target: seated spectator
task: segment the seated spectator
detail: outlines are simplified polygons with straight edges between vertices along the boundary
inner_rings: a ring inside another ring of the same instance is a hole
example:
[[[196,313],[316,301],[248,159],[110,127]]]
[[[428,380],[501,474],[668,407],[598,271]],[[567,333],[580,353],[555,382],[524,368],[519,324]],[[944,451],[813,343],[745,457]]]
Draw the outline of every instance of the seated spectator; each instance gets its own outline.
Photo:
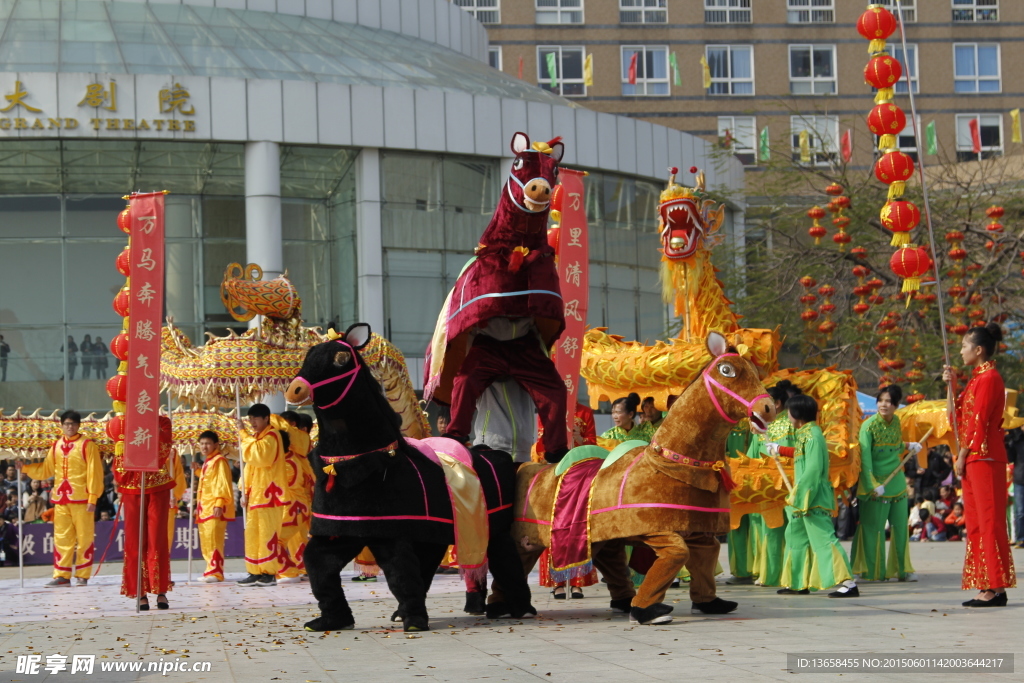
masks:
[[[964,512],[964,507],[962,503],[954,503],[951,511],[945,519],[945,523],[947,527],[948,540],[953,541],[962,541],[966,536],[966,528]]]
[[[7,490],[7,500],[5,509],[3,511],[2,516],[8,521],[17,523],[19,517],[20,509],[18,502],[17,490],[12,488]]]
[[[920,522],[920,512],[922,505],[924,502],[924,497],[918,496],[912,500],[914,500],[914,504],[910,508],[908,520],[908,524],[911,530]]]
[[[19,553],[19,537],[17,525],[10,523],[5,517],[0,517],[0,567],[5,564],[16,567],[19,563],[18,551]]]
[[[27,508],[31,496],[35,495],[43,500],[43,501],[48,507],[50,500],[50,491],[44,489],[42,481],[36,480],[31,480],[29,486],[22,492],[22,506]]]
[[[48,501],[41,489],[37,486],[31,492],[25,492],[23,497],[24,513],[23,519],[25,523],[30,523],[35,522],[41,519],[43,513],[48,507]],[[32,484],[39,485],[39,481],[33,480]]]
[[[951,511],[954,505],[957,501],[957,497],[956,492],[953,486],[947,485],[945,486],[941,486],[939,490],[939,498],[936,502],[937,508],[938,510],[940,503],[945,506],[945,510],[947,514]]]
[[[100,512],[99,522],[100,521],[110,521],[111,519],[110,513],[105,510]]]
[[[922,507],[919,511],[919,523],[912,529],[911,541],[926,542],[930,541],[937,542],[942,542],[946,541],[946,527],[943,521],[937,516],[933,516],[926,508]]]

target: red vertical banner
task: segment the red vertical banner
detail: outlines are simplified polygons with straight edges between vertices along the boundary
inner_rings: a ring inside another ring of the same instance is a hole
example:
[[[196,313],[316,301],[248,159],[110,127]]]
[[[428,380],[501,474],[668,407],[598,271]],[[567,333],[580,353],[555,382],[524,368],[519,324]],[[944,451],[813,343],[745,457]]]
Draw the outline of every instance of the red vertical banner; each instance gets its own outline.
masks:
[[[975,154],[980,154],[982,150],[982,145],[980,133],[980,122],[978,118],[974,118],[969,121],[969,129],[972,145],[972,152]]]
[[[562,168],[560,174],[562,188],[561,211],[561,221],[558,240],[558,268],[566,325],[565,330],[556,345],[554,359],[556,367],[565,384],[568,395],[566,423],[570,448],[573,442],[573,428],[582,356],[583,339],[586,325],[589,296],[589,247],[583,177],[585,172]]]
[[[159,376],[161,353],[161,328],[164,298],[165,243],[164,236],[164,192],[133,194],[130,198],[130,269],[128,333],[127,386],[125,405],[125,443],[124,466],[126,470],[155,472],[159,470]]]

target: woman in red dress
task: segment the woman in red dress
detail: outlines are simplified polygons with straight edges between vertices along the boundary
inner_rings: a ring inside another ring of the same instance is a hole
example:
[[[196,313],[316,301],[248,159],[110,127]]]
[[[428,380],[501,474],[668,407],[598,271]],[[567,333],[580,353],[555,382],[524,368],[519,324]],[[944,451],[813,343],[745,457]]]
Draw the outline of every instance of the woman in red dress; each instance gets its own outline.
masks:
[[[1006,588],[1015,587],[1016,583],[1006,524],[1007,491],[1006,482],[1007,455],[1004,446],[1002,425],[1005,399],[1004,383],[992,359],[1003,334],[997,323],[990,323],[983,327],[975,327],[964,336],[960,353],[965,365],[973,367],[970,380],[964,390],[953,400],[955,388],[950,384],[949,407],[957,420],[960,449],[954,464],[957,476],[962,480],[967,539],[962,585],[963,590],[980,589],[976,597],[963,603],[966,607],[994,607],[1007,605]],[[943,377],[947,384],[953,378],[952,369],[946,366]]]
[[[148,593],[156,593],[158,609],[169,609],[166,594],[172,587],[169,554],[168,521],[170,493],[176,484],[170,466],[171,458],[177,456],[171,446],[172,440],[171,421],[166,417],[160,416],[159,471],[145,473],[145,511],[143,548],[138,548],[140,513],[141,473],[137,471],[126,471],[123,466],[123,456],[115,455],[113,470],[123,504],[124,528],[124,561],[121,594],[135,599],[141,590],[140,610],[149,610]],[[142,562],[142,586],[137,585],[139,558]]]

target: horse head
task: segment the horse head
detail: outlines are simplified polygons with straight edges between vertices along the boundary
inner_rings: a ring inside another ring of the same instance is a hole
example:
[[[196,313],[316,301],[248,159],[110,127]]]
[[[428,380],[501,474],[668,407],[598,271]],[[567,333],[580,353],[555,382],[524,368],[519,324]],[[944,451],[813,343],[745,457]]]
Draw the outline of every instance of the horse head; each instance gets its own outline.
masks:
[[[558,166],[564,154],[564,147],[559,136],[547,142],[538,141],[531,144],[529,137],[524,133],[518,132],[513,135],[510,147],[515,155],[509,176],[505,184],[505,193],[517,209],[528,214],[537,214],[548,210],[554,186],[557,184]]]
[[[724,218],[724,204],[716,210],[712,210],[715,201],[705,198],[704,173],[697,173],[697,186],[691,189],[677,184],[675,180],[678,169],[674,167],[669,169],[671,174],[666,189],[661,193],[659,205],[659,229],[663,252],[666,258],[673,261],[690,259],[702,245],[705,239],[718,230]]]
[[[703,370],[700,376],[687,390],[682,398],[673,405],[668,418],[673,418],[673,412],[680,411],[675,417],[682,420],[693,419],[693,414],[708,414],[733,426],[746,417],[753,431],[762,435],[776,416],[776,408],[761,381],[757,368],[748,360],[718,332],[709,332],[706,342],[706,346],[713,359]],[[692,415],[682,415],[690,411]]]
[[[294,378],[285,392],[285,400],[294,405],[311,405],[319,411],[342,410],[344,400],[352,394],[350,400],[359,400],[352,392],[360,375],[364,373],[372,379],[370,372],[358,352],[370,341],[371,330],[368,324],[358,323],[353,325],[342,335],[338,335],[331,329],[328,341],[315,345],[308,350],[298,375]]]

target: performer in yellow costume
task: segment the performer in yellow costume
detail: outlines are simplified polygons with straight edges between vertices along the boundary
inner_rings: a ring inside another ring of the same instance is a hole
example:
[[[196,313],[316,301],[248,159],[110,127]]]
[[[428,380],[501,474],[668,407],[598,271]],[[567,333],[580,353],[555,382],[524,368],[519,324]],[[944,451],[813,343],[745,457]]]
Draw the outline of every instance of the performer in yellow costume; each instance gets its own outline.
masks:
[[[76,411],[65,411],[61,416],[61,425],[64,435],[52,445],[47,456],[42,462],[22,465],[21,469],[33,479],[44,480],[54,477],[51,495],[54,506],[54,566],[53,579],[45,585],[51,587],[71,586],[72,570],[79,586],[87,585],[93,565],[95,526],[94,517],[96,501],[103,492],[103,465],[97,445],[79,433],[81,417]]]
[[[273,415],[270,420],[273,427],[287,433],[286,456],[286,478],[285,509],[280,537],[282,551],[281,566],[277,579],[279,583],[298,583],[305,572],[302,556],[307,541],[312,497],[312,484],[313,474],[307,458],[310,446],[310,435],[299,427],[300,415],[293,411],[287,411],[279,415]]]
[[[201,581],[208,583],[215,583],[224,581],[224,548],[227,523],[235,519],[236,515],[232,485],[232,474],[230,465],[219,449],[219,438],[215,431],[204,431],[199,438],[199,445],[204,461],[199,477],[196,495],[196,511],[201,551],[207,565]]]
[[[281,567],[280,533],[284,514],[287,479],[285,451],[280,433],[270,424],[271,412],[265,404],[253,404],[246,414],[255,436],[244,429],[238,429],[242,460],[245,466],[242,504],[247,510],[245,534],[245,555],[248,577],[238,582],[239,586],[276,586],[276,576]]]

